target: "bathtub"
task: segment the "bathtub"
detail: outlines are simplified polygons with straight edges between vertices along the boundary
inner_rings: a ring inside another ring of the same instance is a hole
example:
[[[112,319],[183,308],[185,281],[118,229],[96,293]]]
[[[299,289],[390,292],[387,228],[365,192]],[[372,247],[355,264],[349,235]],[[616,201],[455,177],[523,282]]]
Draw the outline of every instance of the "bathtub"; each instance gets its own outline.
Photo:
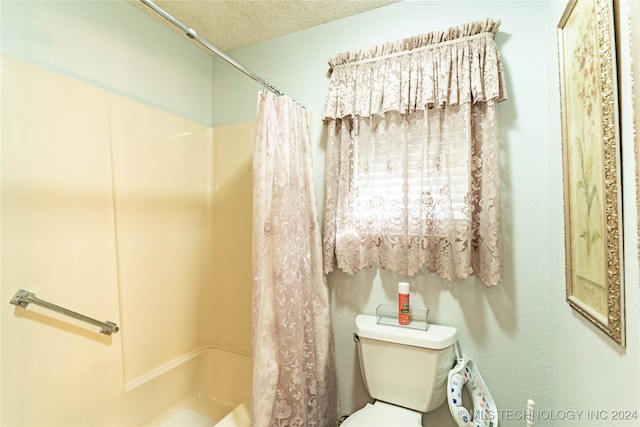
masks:
[[[150,382],[164,382],[164,387],[180,391],[178,399],[142,424],[145,427],[207,427],[211,426],[240,427],[249,427],[250,423],[251,369],[252,365],[250,357],[214,348],[208,348],[199,350],[153,372],[146,378],[140,378],[125,386],[135,392]],[[172,378],[172,376],[179,380],[177,384]]]

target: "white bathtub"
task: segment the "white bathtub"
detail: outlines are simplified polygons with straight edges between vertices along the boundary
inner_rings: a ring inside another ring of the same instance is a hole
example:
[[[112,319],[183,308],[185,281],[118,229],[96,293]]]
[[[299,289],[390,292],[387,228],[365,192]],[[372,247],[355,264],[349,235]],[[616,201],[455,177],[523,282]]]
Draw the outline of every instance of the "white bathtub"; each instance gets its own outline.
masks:
[[[251,392],[251,357],[211,348],[202,350],[167,369],[165,373],[161,373],[157,379],[166,383],[165,387],[172,387],[170,376],[176,376],[182,384],[174,386],[182,388],[182,396],[142,425],[146,427],[154,426],[207,427],[213,426],[240,427],[249,427],[250,423],[249,405]],[[185,378],[190,383],[191,387],[184,387]],[[139,388],[145,388],[142,383]]]

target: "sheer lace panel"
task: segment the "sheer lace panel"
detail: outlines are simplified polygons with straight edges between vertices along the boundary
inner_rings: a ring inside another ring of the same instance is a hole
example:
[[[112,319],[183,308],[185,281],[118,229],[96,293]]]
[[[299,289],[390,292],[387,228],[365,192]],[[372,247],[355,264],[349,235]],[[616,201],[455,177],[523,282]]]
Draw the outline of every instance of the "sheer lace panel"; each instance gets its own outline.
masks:
[[[329,310],[329,295],[322,269],[321,242],[311,160],[307,115],[301,107],[287,96],[277,97],[267,91],[261,100],[258,115],[253,172],[253,357],[252,426],[303,426],[336,427],[338,418],[338,407],[333,335]]]
[[[371,49],[365,53],[340,55],[333,60],[333,72],[325,113],[328,131],[324,237],[324,270],[329,273],[334,265],[351,274],[376,264],[404,275],[412,275],[424,268],[452,281],[475,273],[488,286],[496,285],[502,277],[498,134],[496,102],[506,98],[499,56],[491,33],[482,32],[463,39],[458,43],[448,40],[442,45],[427,45],[403,55],[390,49]],[[497,30],[497,26],[492,20],[463,28]],[[433,41],[456,33],[450,30],[431,37],[418,37],[407,40]],[[378,61],[370,52],[385,52],[386,56]]]

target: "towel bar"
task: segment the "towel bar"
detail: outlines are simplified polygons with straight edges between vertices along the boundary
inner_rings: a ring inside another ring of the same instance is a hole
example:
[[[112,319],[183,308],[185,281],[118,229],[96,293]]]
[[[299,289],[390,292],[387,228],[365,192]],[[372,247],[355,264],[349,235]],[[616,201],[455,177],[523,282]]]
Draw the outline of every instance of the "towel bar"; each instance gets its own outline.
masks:
[[[119,328],[115,323],[109,321],[103,322],[94,319],[56,305],[43,300],[39,299],[32,293],[23,289],[19,289],[9,303],[25,308],[26,308],[29,303],[32,303],[79,320],[92,324],[101,328],[99,332],[106,335],[110,335],[115,332],[118,332]]]

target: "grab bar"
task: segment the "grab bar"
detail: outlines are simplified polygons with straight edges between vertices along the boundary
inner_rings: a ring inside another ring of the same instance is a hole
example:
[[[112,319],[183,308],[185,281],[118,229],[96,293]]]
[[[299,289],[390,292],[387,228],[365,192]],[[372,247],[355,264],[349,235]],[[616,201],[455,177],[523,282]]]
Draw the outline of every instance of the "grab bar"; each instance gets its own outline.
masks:
[[[43,300],[39,299],[32,293],[23,289],[19,289],[15,295],[11,300],[10,303],[21,307],[26,308],[29,303],[32,303],[46,308],[51,310],[74,318],[91,324],[101,328],[99,332],[106,335],[110,335],[115,332],[118,332],[119,328],[115,323],[109,321],[103,322],[94,319],[75,312],[53,304]]]

